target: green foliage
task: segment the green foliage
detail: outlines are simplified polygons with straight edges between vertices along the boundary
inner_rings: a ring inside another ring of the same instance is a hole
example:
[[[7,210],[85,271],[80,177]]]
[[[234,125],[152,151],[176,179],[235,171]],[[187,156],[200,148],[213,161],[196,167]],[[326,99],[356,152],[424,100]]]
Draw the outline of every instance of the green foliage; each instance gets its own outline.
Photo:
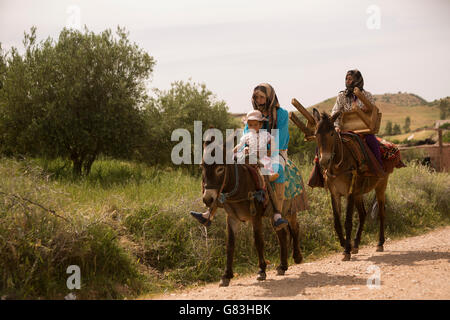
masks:
[[[442,138],[443,143],[450,143],[450,131],[446,131],[448,132],[443,133]]]
[[[2,160],[0,171],[3,178],[0,189],[0,296],[18,299],[53,298],[61,299],[70,292],[66,285],[66,281],[69,276],[66,272],[68,265],[79,265],[81,272],[81,289],[75,293],[80,298],[120,298],[138,292],[144,287],[143,276],[138,273],[137,266],[117,240],[119,229],[111,224],[104,223],[95,216],[75,214],[60,209],[58,193],[48,181],[44,172],[37,167],[20,165],[12,160]]]
[[[35,160],[18,162],[13,160],[0,159],[0,173],[3,177],[0,184],[0,220],[0,294],[18,298],[62,298],[69,292],[65,285],[68,275],[64,272],[69,264],[79,265],[82,272],[82,288],[76,295],[82,298],[123,298],[145,293],[159,293],[167,289],[180,288],[186,285],[219,280],[225,266],[226,238],[226,221],[224,211],[220,208],[211,227],[206,229],[189,216],[189,210],[202,211],[200,178],[169,168],[164,171],[130,162],[102,159],[94,163],[91,176],[74,180],[62,169],[64,161]],[[387,211],[386,236],[391,238],[420,233],[437,226],[450,223],[450,180],[447,173],[433,172],[410,161],[405,168],[393,171],[387,190]],[[323,188],[306,188],[310,209],[297,214],[301,229],[300,243],[306,262],[327,253],[341,250],[334,231],[329,194]],[[251,225],[241,224],[237,236],[234,267],[237,273],[254,273],[258,269]],[[264,219],[265,258],[270,261],[269,270],[276,266],[279,260],[279,245],[268,219]],[[377,240],[379,222],[368,217],[362,239],[363,246]],[[303,162],[299,167],[305,181],[312,168],[312,164]],[[61,218],[22,199],[29,199],[55,211]],[[373,194],[365,196],[366,208],[371,205]]]
[[[396,123],[395,125],[394,123],[394,126],[392,130],[392,135],[396,135],[401,134],[401,132],[400,125]]]
[[[408,115],[405,119],[405,123],[403,129],[404,129],[404,133],[408,133],[412,130],[410,128],[411,122],[411,120],[409,116]]]
[[[148,131],[143,140],[145,144],[140,150],[142,154],[142,159],[151,164],[160,163],[167,164],[171,164],[171,150],[179,141],[171,142],[171,134],[176,129],[185,129],[189,131],[192,145],[191,152],[191,158],[193,162],[194,125],[194,121],[202,121],[202,133],[211,127],[217,128],[223,132],[225,138],[225,129],[233,129],[238,126],[229,112],[226,103],[222,100],[218,100],[212,92],[206,88],[206,84],[198,84],[191,81],[185,82],[181,81],[177,81],[171,84],[171,88],[167,91],[155,90],[156,97],[152,98],[145,108],[146,118]]]
[[[2,152],[8,154],[21,154],[54,158],[59,156],[69,159],[73,162],[73,171],[76,175],[89,174],[92,164],[100,153],[129,159],[133,154],[135,141],[144,131],[144,123],[141,107],[146,99],[145,81],[151,75],[155,61],[135,44],[131,44],[124,29],[118,28],[114,37],[109,29],[97,35],[86,29],[82,32],[74,30],[63,29],[56,42],[50,38],[38,44],[36,40],[36,28],[32,28],[30,34],[25,34],[24,44],[26,52],[22,57],[14,47],[6,60],[6,71],[3,76],[3,87],[0,91],[0,137],[2,144]]]
[[[446,118],[450,117],[450,104],[448,100],[449,99],[441,99],[439,103],[440,117],[441,120],[448,119]]]
[[[384,134],[390,136],[388,135],[393,135],[393,126],[391,121],[389,119],[386,124],[385,130]]]
[[[301,161],[308,161],[314,158],[315,151],[316,145],[314,142],[308,142],[304,140],[304,133],[294,125],[290,124],[289,127],[289,133],[288,156],[290,157],[297,158]]]

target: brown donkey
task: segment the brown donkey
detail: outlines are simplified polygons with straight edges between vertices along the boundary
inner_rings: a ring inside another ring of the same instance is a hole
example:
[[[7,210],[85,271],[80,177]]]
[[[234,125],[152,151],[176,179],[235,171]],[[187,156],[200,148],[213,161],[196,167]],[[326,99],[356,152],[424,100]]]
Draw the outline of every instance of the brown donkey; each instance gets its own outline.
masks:
[[[257,280],[261,281],[266,279],[266,262],[264,258],[264,251],[263,228],[262,220],[265,209],[263,203],[255,199],[256,184],[251,174],[250,170],[246,165],[234,163],[232,164],[206,164],[204,158],[201,165],[202,169],[202,177],[204,185],[203,202],[212,210],[215,206],[222,207],[226,211],[227,223],[227,256],[225,272],[221,279],[220,286],[228,286],[231,278],[233,278],[233,261],[235,245],[235,236],[240,222],[245,222],[250,221],[252,225],[255,244],[258,256],[259,264],[259,268]],[[289,223],[289,229],[293,242],[293,256],[295,263],[301,263],[302,257],[299,245],[299,225],[297,219],[296,214],[291,214],[286,216]],[[278,275],[283,275],[288,268],[288,246],[287,231],[285,227],[281,230],[276,232],[280,246],[280,264],[277,268]],[[283,208],[283,213],[289,212],[290,201],[285,202]],[[204,147],[206,147],[210,142],[205,142]],[[274,205],[269,200],[268,206]],[[225,163],[225,152],[223,152],[224,156],[223,163]],[[221,149],[225,151],[225,144]],[[266,187],[269,181],[266,178]]]
[[[330,190],[334,221],[334,226],[341,245],[345,249],[343,261],[349,261],[352,253],[357,254],[359,245],[367,212],[364,207],[363,195],[375,189],[378,208],[379,224],[379,241],[377,247],[377,251],[383,251],[385,239],[384,233],[385,211],[385,192],[387,185],[389,176],[388,172],[384,177],[370,176],[364,176],[357,171],[358,165],[357,161],[353,156],[351,152],[343,143],[341,139],[340,134],[335,131],[334,122],[341,113],[336,113],[331,117],[324,112],[320,115],[316,109],[313,109],[313,115],[316,121],[316,125],[315,138],[318,146],[319,154],[319,163],[323,170],[325,176],[327,188]],[[359,217],[359,224],[352,249],[351,241],[352,223],[352,219],[355,205],[357,209]],[[345,222],[345,238],[344,238],[340,221],[341,211],[341,197],[347,198],[347,204]]]

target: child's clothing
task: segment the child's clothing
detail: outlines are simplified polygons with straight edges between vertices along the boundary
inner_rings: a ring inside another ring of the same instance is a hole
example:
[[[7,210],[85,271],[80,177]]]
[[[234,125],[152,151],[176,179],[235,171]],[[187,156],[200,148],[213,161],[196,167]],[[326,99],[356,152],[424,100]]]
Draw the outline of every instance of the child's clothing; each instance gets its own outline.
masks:
[[[268,145],[269,147],[273,138],[266,130],[260,130],[258,133],[252,130],[247,133],[243,135],[239,143],[236,147],[238,151],[237,154],[238,163],[240,162],[245,163],[245,156],[246,158],[245,149],[241,148],[248,145],[248,152],[250,161],[259,160],[264,166],[264,168],[261,168],[261,172],[265,175],[271,175],[275,173],[273,166],[272,159],[268,155]]]

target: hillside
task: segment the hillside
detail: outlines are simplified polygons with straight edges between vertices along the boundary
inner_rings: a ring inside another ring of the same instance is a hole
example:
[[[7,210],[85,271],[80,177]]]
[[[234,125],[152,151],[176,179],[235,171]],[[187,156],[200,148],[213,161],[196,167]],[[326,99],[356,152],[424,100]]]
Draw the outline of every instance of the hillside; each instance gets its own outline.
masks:
[[[374,96],[377,106],[383,114],[382,116],[381,131],[383,133],[387,121],[390,120],[393,124],[398,123],[402,128],[404,124],[406,117],[410,115],[411,123],[410,127],[412,132],[413,131],[420,128],[430,128],[434,127],[435,121],[439,119],[440,112],[439,109],[439,99],[429,102],[417,95],[412,93],[404,93],[401,92],[393,94],[394,93],[376,94]],[[333,97],[328,99],[307,108],[317,108],[320,112],[325,111],[329,113],[334,105],[337,97]],[[232,115],[239,123],[246,113],[233,113]],[[444,98],[450,102],[450,97]]]
[[[395,94],[385,93],[387,94],[375,95],[374,96],[376,104],[382,113],[382,120],[380,132],[383,132],[387,121],[390,120],[393,124],[398,123],[402,128],[406,118],[408,115],[412,121],[410,127],[412,131],[419,128],[430,127],[434,127],[435,120],[439,119],[439,112],[438,103],[429,103],[421,97],[411,93],[399,93]],[[333,97],[308,108],[316,108],[320,111],[330,112],[336,101],[336,97]]]

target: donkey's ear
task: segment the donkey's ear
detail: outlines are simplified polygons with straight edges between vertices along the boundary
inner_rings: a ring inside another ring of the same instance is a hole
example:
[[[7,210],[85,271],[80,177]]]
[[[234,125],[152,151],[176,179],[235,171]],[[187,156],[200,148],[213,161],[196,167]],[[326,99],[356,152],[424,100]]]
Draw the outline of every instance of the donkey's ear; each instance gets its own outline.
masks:
[[[342,111],[340,111],[336,112],[330,119],[330,122],[333,123],[335,122],[338,117],[342,114]]]
[[[319,111],[315,108],[313,108],[313,116],[317,123],[320,121],[320,115]]]

